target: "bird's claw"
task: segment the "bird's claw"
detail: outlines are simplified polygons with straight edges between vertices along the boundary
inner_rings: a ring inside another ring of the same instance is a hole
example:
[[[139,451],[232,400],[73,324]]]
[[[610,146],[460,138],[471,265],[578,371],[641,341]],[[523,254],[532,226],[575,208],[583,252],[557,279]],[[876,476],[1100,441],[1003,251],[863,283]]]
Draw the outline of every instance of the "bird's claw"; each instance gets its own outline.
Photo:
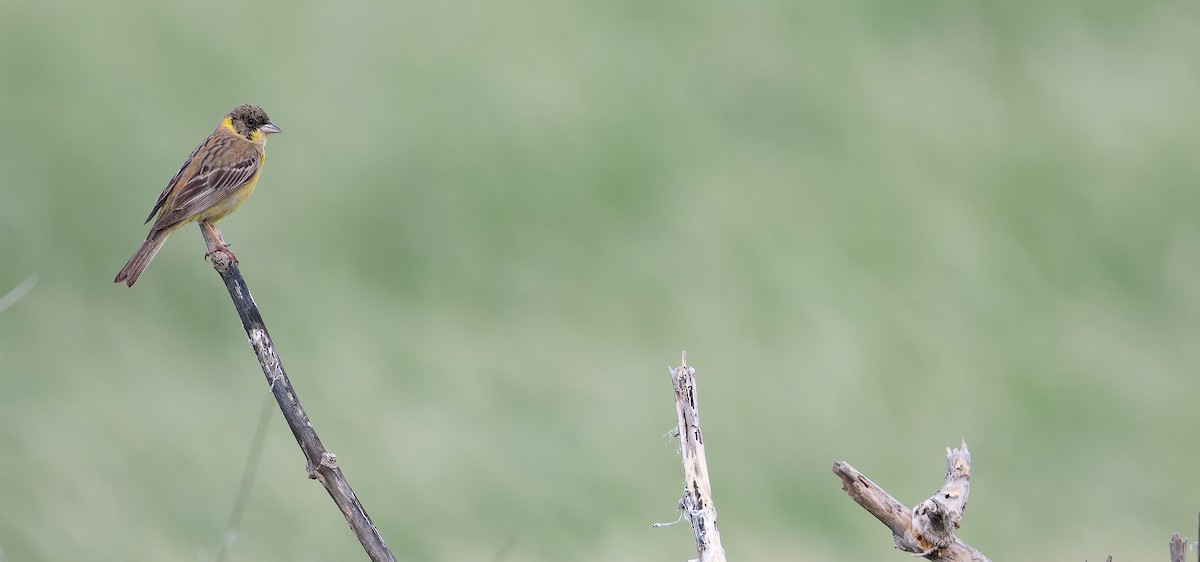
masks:
[[[204,259],[209,262],[214,254],[221,253],[226,254],[235,265],[239,263],[235,254],[230,249],[230,247],[227,243],[210,248],[204,255]]]

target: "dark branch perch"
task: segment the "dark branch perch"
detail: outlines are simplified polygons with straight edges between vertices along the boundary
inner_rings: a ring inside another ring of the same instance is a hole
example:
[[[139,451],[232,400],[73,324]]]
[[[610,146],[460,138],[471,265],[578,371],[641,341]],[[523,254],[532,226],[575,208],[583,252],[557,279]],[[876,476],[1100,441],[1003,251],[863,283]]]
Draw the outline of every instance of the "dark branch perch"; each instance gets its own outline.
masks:
[[[700,562],[725,562],[725,555],[716,521],[717,517],[708,476],[706,459],[699,418],[695,369],[686,365],[686,351],[682,356],[681,366],[670,370],[674,390],[678,424],[677,430],[680,438],[685,487],[679,506],[685,518],[690,522],[694,533]]]
[[[236,308],[251,345],[258,358],[271,390],[287,422],[306,458],[309,477],[321,482],[343,514],[352,530],[358,538],[372,561],[394,562],[395,559],[341,472],[334,454],[324,448],[295,394],[258,309],[231,255],[223,251],[217,251],[212,256],[213,265],[225,284]]]
[[[892,530],[895,546],[906,552],[932,560],[944,562],[990,562],[988,558],[953,535],[961,522],[969,494],[970,454],[964,440],[960,449],[947,449],[947,469],[945,483],[939,491],[917,507],[915,512],[899,502],[869,479],[845,462],[835,460],[832,471],[843,481],[843,488],[852,499]]]

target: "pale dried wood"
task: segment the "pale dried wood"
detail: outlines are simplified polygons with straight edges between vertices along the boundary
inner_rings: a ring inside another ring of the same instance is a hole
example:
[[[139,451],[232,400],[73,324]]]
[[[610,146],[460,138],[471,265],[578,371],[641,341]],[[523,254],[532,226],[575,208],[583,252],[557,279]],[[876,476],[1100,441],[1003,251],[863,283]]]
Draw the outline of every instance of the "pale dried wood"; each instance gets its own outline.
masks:
[[[691,524],[695,538],[699,562],[726,562],[725,553],[717,526],[717,516],[709,480],[698,407],[697,388],[695,377],[696,370],[686,365],[686,353],[684,351],[680,367],[670,369],[675,398],[685,484],[684,492],[679,506],[684,516]]]
[[[1177,532],[1172,534],[1169,540],[1170,558],[1172,562],[1185,562],[1186,558],[1186,539],[1182,538]]]
[[[943,488],[917,507],[916,514],[846,462],[834,461],[833,471],[843,481],[843,489],[857,503],[887,526],[892,532],[895,546],[901,550],[931,560],[943,562],[990,562],[988,558],[956,537],[953,532],[961,522],[969,491],[970,455],[964,440],[960,449],[947,449],[947,470]]]
[[[954,531],[960,526],[968,498],[971,457],[964,440],[959,449],[947,449],[947,470],[943,487],[935,494],[914,508],[913,513],[913,529],[916,540],[928,549],[942,548],[952,543],[954,539]]]

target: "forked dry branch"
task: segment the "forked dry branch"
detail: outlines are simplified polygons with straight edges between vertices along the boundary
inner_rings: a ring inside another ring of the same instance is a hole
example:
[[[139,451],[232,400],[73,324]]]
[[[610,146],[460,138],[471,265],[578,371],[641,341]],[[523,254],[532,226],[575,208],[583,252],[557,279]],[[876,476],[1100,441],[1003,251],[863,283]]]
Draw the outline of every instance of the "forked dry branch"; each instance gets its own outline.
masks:
[[[954,531],[961,523],[968,497],[971,457],[964,439],[959,449],[947,449],[947,468],[944,485],[939,491],[912,510],[908,508],[850,465],[841,461],[834,461],[833,471],[842,480],[843,488],[852,499],[887,526],[892,532],[895,546],[903,551],[935,561],[946,562],[989,562],[988,558],[956,537]]]

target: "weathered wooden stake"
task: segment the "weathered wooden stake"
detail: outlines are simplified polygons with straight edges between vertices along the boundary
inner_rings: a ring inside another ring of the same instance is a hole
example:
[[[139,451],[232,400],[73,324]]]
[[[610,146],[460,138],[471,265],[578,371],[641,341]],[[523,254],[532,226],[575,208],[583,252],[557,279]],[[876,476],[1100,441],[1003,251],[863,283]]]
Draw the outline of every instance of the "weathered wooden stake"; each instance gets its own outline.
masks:
[[[684,492],[679,505],[683,515],[691,524],[695,539],[700,562],[726,562],[725,553],[717,526],[717,513],[714,505],[708,474],[703,440],[700,426],[695,369],[686,365],[686,352],[684,350],[680,367],[670,369],[675,398],[685,484]]]

